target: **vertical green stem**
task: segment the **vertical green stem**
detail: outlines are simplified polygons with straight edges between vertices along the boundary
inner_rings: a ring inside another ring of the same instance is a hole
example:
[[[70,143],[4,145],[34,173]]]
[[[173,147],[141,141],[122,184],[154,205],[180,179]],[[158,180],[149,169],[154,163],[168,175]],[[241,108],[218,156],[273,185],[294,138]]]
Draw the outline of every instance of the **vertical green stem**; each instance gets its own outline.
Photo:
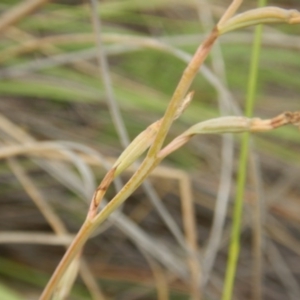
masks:
[[[249,133],[244,133],[241,142],[241,151],[239,161],[239,163],[236,196],[233,214],[233,220],[231,238],[229,250],[229,255],[226,272],[222,300],[232,300],[233,289],[237,265],[240,249],[240,237],[241,225],[243,206],[244,192],[246,179],[249,148]],[[260,54],[262,30],[262,25],[258,25],[255,32],[255,38],[252,50],[251,61],[247,91],[247,95],[245,111],[245,115],[248,117],[252,116],[256,96],[258,67]],[[265,6],[267,0],[258,0],[258,7]]]

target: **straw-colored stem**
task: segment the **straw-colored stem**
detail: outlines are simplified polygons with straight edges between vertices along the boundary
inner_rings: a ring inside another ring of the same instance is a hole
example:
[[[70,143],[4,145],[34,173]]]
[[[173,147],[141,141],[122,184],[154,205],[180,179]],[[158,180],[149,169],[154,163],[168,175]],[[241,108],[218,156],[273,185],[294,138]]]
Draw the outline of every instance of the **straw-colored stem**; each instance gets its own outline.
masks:
[[[23,17],[34,11],[44,4],[50,0],[27,0],[25,1],[21,1],[6,12],[1,15],[0,22],[0,31],[2,34],[5,30],[5,29],[19,21]]]
[[[166,135],[170,127],[178,109],[180,103],[185,96],[192,82],[200,67],[206,58],[210,51],[210,50],[218,36],[218,31],[216,26],[212,31],[208,37],[198,48],[195,54],[185,70],[178,84],[172,97],[169,105],[163,118],[162,123],[155,140],[153,144],[148,153],[147,157],[155,157],[160,149],[164,141]]]
[[[223,15],[221,19],[219,21],[217,26],[220,27],[230,19],[236,12],[240,6],[242,4],[243,0],[233,0],[232,2],[226,11]]]
[[[216,29],[214,29],[205,41],[200,45],[191,61],[185,70],[175,91],[162,121],[160,128],[154,141],[145,159],[137,171],[123,188],[98,215],[95,222],[99,225],[117,208],[124,202],[127,198],[142,182],[160,161],[157,156],[167,133],[175,117],[179,107],[193,80],[198,71],[199,68],[207,56],[214,42],[218,38],[218,33]]]
[[[65,254],[63,258],[57,267],[51,278],[47,284],[41,296],[40,295],[40,300],[46,300],[50,298],[57,285],[60,281],[63,275],[72,261],[82,248],[82,247],[89,237],[95,227],[92,222],[85,221],[72,243]]]
[[[282,22],[290,24],[295,24],[300,22],[300,14],[298,10],[292,9],[288,10],[277,7],[260,7],[260,8],[249,10],[233,17],[229,20],[222,25],[224,26],[218,26],[220,34],[224,34],[224,33],[246,27],[260,24],[269,23],[282,23]]]

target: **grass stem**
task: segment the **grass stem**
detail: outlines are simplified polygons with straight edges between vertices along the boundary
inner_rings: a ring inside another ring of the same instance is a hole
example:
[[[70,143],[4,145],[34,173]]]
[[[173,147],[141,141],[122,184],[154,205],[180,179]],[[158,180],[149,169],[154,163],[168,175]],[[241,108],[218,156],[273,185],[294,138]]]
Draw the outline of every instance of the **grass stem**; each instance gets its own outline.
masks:
[[[229,250],[229,255],[226,273],[222,300],[228,300],[232,299],[233,288],[236,275],[236,271],[240,248],[240,236],[243,205],[244,193],[247,171],[248,156],[249,150],[249,133],[244,133],[241,142],[241,151],[239,161],[239,163],[236,196],[233,215],[233,219],[231,239]],[[251,61],[247,91],[247,95],[245,111],[245,115],[248,117],[252,116],[256,96],[257,86],[258,69],[261,45],[262,25],[258,25],[255,32],[255,37],[252,52]],[[258,6],[264,6],[266,1],[264,0],[258,0]]]

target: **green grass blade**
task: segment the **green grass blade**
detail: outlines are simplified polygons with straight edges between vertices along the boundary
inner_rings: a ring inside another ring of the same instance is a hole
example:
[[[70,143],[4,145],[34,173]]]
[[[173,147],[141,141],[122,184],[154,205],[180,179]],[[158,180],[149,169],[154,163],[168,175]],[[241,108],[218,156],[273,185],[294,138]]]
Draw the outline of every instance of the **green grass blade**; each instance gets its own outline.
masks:
[[[234,284],[240,248],[240,236],[243,205],[244,193],[247,171],[247,167],[249,148],[249,133],[245,133],[242,138],[241,145],[241,151],[239,161],[239,163],[236,196],[233,214],[233,220],[231,238],[229,250],[229,255],[226,272],[222,300],[231,300],[232,298]],[[256,27],[255,38],[252,51],[248,85],[247,90],[247,95],[245,111],[245,115],[248,117],[252,116],[256,96],[258,71],[261,44],[262,28],[262,24]],[[258,0],[258,6],[264,6],[267,2],[264,0]]]
[[[9,288],[5,285],[0,282],[0,295],[1,299],[12,300],[24,300],[24,298],[23,298],[16,293],[16,292]]]

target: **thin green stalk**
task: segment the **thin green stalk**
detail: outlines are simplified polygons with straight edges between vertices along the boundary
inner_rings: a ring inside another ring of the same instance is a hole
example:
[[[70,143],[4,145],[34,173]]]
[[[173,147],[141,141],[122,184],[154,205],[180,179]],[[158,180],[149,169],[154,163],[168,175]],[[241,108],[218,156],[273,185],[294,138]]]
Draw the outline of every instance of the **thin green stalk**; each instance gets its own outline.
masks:
[[[246,179],[249,148],[249,133],[244,133],[241,142],[241,151],[239,161],[239,163],[236,196],[233,214],[233,220],[231,238],[229,250],[229,255],[226,273],[222,300],[232,300],[233,289],[237,265],[240,249],[240,237],[241,225],[243,206],[244,192]],[[247,88],[247,95],[245,113],[246,117],[251,117],[253,114],[253,110],[256,96],[257,86],[258,69],[261,45],[262,25],[258,25],[255,32],[255,37],[252,51],[248,85]],[[258,6],[261,7],[266,5],[266,0],[258,0]]]

